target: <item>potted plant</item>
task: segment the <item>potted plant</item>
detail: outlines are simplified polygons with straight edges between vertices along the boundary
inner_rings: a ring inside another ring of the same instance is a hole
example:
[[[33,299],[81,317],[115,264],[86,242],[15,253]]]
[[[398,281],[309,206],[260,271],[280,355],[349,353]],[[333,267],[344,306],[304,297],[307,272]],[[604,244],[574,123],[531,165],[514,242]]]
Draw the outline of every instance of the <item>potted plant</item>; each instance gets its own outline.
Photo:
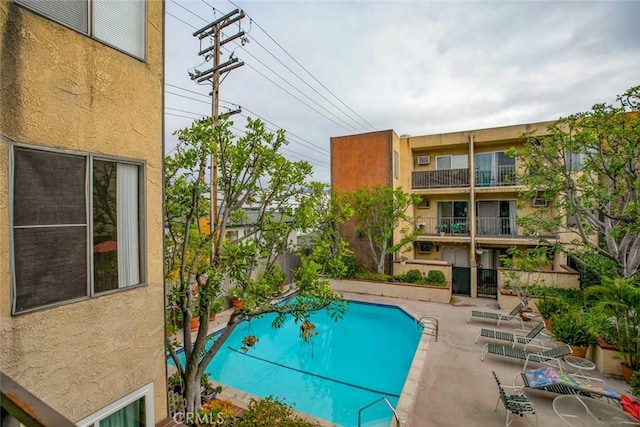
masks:
[[[436,226],[436,230],[441,233],[439,234],[442,236],[446,235],[445,234],[445,232],[449,230],[449,225],[447,224],[439,224],[437,225]]]
[[[545,327],[548,331],[552,330],[551,318],[567,310],[569,306],[565,301],[560,298],[547,296],[548,297],[541,298],[536,302],[536,306],[544,321]]]
[[[196,417],[196,425],[199,427],[211,427],[232,426],[236,425],[237,410],[231,401],[223,399],[212,399],[203,403],[201,408],[198,411],[198,417]]]
[[[214,387],[207,373],[203,373],[200,378],[201,392],[201,402],[205,402],[208,400],[216,399],[214,398],[222,391],[222,387],[219,385]]]
[[[588,346],[595,341],[595,337],[592,331],[588,317],[588,313],[578,311],[574,309],[570,309],[552,317],[553,321],[553,330],[552,334],[555,339],[571,346],[573,350],[572,355],[579,357],[585,357]]]
[[[631,378],[630,383],[630,390],[631,394],[635,396],[640,397],[640,371],[635,371]]]
[[[463,233],[465,229],[465,225],[462,223],[453,223],[455,224],[451,224],[450,229],[451,233]]]
[[[640,370],[640,309],[640,288],[635,284],[633,279],[609,278],[603,278],[602,284],[588,287],[585,291],[585,297],[594,301],[594,308],[601,310],[608,316],[610,322],[607,326],[607,335],[609,343],[617,347],[622,364],[622,369],[625,380],[629,383],[634,371]]]
[[[184,387],[184,381],[182,377],[178,372],[174,372],[174,373],[170,375],[167,382],[168,388],[168,389],[173,391],[178,394],[182,395]]]
[[[243,295],[243,288],[239,286],[233,288],[229,291],[228,295],[231,300],[233,308],[238,309],[239,309],[243,308],[244,304]]]

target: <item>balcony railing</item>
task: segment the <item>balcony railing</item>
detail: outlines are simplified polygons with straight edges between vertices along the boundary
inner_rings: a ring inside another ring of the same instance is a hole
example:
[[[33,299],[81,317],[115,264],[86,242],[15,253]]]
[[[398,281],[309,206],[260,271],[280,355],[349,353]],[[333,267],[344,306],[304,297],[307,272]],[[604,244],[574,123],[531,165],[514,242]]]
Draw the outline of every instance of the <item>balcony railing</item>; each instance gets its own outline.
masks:
[[[412,189],[418,189],[443,188],[466,187],[469,187],[469,168],[465,169],[434,170],[426,171],[416,171],[412,172]]]
[[[476,220],[476,235],[512,236],[518,235],[518,232],[515,218],[478,217]]]
[[[420,218],[416,220],[416,227],[421,235],[436,235],[440,234],[453,235],[469,235],[469,227],[468,218],[464,217],[443,217],[437,218],[431,217],[433,218]]]
[[[499,166],[493,169],[476,169],[475,180],[476,186],[483,187],[506,186],[512,186],[517,184],[516,170],[515,165],[510,165],[506,166]]]

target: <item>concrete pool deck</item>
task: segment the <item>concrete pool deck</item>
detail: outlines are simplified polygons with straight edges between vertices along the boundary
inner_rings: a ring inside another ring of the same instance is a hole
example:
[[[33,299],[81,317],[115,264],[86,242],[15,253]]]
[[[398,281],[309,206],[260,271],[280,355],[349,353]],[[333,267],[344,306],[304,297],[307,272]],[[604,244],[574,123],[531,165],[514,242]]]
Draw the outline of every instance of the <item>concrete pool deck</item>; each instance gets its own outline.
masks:
[[[439,332],[438,343],[433,336],[421,341],[405,384],[398,406],[399,415],[408,419],[405,426],[419,427],[442,426],[481,426],[504,425],[506,416],[504,407],[501,402],[496,413],[494,410],[498,396],[498,388],[490,371],[495,371],[503,384],[511,385],[515,375],[522,370],[523,363],[509,358],[487,355],[483,363],[480,359],[481,352],[484,342],[473,343],[479,330],[484,327],[495,329],[495,322],[484,320],[466,321],[471,309],[498,310],[496,300],[453,296],[451,304],[446,304],[351,293],[343,293],[346,299],[399,306],[416,318],[428,316],[439,320]],[[567,426],[553,411],[552,402],[557,394],[525,388],[525,394],[534,403],[538,417],[538,425],[542,427]],[[226,387],[220,397],[230,399],[239,406],[245,406],[252,395]],[[618,378],[600,375],[596,370],[588,375],[603,378],[609,387],[621,393],[628,394],[629,386]],[[218,330],[226,324],[229,312],[216,315],[216,319],[210,326],[210,333]],[[521,418],[512,416],[512,426],[535,425],[535,417]],[[506,331],[520,326],[516,322],[502,323],[500,329]],[[322,422],[323,426],[333,425]]]

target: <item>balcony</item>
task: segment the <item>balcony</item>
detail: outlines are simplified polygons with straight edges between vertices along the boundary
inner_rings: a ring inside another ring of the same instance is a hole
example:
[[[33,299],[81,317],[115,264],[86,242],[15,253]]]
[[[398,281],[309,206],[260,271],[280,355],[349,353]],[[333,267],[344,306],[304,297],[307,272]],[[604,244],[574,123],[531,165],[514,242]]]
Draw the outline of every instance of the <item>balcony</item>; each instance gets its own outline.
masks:
[[[469,168],[463,169],[434,170],[426,171],[416,171],[412,172],[412,189],[450,188],[461,187],[469,187]]]
[[[416,220],[416,227],[419,231],[419,235],[446,235],[453,236],[451,235],[468,236],[469,234],[469,227],[468,218],[464,217],[445,217],[435,218],[420,218]]]
[[[514,218],[497,217],[478,217],[476,220],[476,235],[489,236],[517,236],[518,234],[517,226]]]
[[[481,187],[493,187],[512,186],[517,185],[516,169],[515,165],[508,165],[504,166],[499,166],[493,169],[476,169],[475,180],[476,186]]]

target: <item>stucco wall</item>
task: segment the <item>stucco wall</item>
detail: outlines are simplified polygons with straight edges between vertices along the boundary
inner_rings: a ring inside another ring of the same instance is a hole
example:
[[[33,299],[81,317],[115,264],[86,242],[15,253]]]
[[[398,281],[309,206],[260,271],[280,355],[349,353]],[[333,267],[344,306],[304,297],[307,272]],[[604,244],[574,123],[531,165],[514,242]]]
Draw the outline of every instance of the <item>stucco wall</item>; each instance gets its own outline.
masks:
[[[349,292],[372,295],[377,295],[408,299],[443,303],[447,304],[450,302],[452,289],[450,283],[444,288],[426,286],[395,283],[387,283],[351,280],[330,280],[330,285],[333,290],[339,292]]]
[[[163,74],[163,2],[147,1],[147,61],[140,61],[4,0],[0,5],[0,225],[0,364],[4,372],[72,421],[79,420],[145,384],[154,383],[156,420],[166,417],[166,400],[163,314],[164,310],[162,235],[162,178],[163,156],[162,112]],[[9,240],[9,146],[14,143],[52,147],[89,153],[99,153],[146,161],[145,203],[146,237],[146,286],[18,316],[11,316]]]

